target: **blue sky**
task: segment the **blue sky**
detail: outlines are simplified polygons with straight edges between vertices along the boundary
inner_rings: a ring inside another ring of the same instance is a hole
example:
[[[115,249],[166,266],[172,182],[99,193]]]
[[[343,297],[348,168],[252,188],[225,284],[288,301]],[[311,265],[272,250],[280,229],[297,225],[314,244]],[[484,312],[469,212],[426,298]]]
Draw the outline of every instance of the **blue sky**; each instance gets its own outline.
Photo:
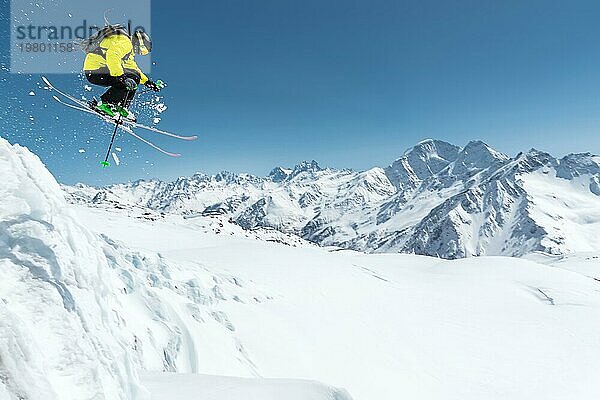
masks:
[[[159,126],[176,132],[200,135],[198,142],[186,143],[144,132],[139,133],[168,149],[184,153],[184,158],[170,159],[123,135],[116,138],[123,164],[102,170],[97,166],[109,141],[109,127],[87,115],[79,115],[53,102],[48,92],[39,89],[39,75],[14,75],[1,70],[0,135],[34,150],[62,182],[100,184],[151,177],[170,178],[200,171],[210,173],[227,170],[265,175],[275,165],[293,165],[304,159],[317,159],[322,165],[360,169],[387,165],[420,139],[434,137],[462,145],[472,139],[481,139],[510,155],[534,147],[559,155],[582,151],[600,152],[600,4],[596,1],[392,1],[272,0],[200,2],[175,0],[152,3],[153,77],[169,82],[163,96],[168,107]],[[9,65],[8,6],[4,0],[1,7],[0,62],[5,67]],[[84,82],[79,75],[49,75],[57,86],[82,95]]]

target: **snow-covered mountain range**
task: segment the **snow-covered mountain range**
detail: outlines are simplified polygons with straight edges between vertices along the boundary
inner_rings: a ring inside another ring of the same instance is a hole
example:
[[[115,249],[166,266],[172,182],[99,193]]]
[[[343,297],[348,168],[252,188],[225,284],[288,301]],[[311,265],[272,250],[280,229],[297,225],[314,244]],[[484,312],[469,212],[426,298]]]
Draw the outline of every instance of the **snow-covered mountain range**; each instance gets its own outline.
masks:
[[[0,138],[0,272],[0,400],[143,400],[192,399],[222,400],[240,398],[251,400],[394,400],[399,398],[444,399],[596,399],[600,394],[597,372],[600,368],[600,324],[597,317],[600,306],[598,254],[580,254],[569,258],[536,252],[528,258],[487,257],[453,260],[402,254],[376,254],[320,248],[296,237],[267,228],[248,230],[227,221],[227,214],[214,216],[168,214],[105,202],[99,207],[67,204],[63,190],[35,155]],[[327,175],[359,188],[373,174],[321,170],[314,165],[305,165],[316,178]],[[522,183],[525,191],[549,178],[543,175]],[[242,187],[255,178],[238,178],[237,187]],[[506,166],[503,175],[518,167],[501,160]],[[566,180],[565,189],[586,174]],[[350,199],[374,196],[372,189]],[[270,179],[264,179],[264,185],[278,185]]]
[[[294,235],[323,246],[332,246],[369,252],[398,252],[437,256],[450,259],[479,255],[520,256],[538,251],[555,254],[600,250],[600,157],[589,154],[571,154],[559,159],[536,149],[510,157],[477,140],[461,147],[438,140],[423,140],[386,168],[375,168],[360,172],[320,167],[316,161],[302,163],[293,168],[276,167],[267,177],[225,172],[212,176],[199,173],[170,182],[157,180],[139,181],[96,188],[81,184],[64,187],[71,201],[100,206],[142,209],[149,213],[164,214],[219,216],[248,229],[272,229],[290,237]]]
[[[407,254],[373,254],[325,249],[272,229],[245,230],[222,216],[184,216],[129,207],[94,207],[66,203],[64,192],[35,155],[0,138],[0,270],[0,400],[139,400],[196,399],[221,400],[244,397],[250,400],[389,400],[401,398],[444,399],[596,399],[600,394],[597,375],[600,365],[600,326],[596,317],[600,308],[598,254],[582,254],[567,258],[538,253],[529,256],[532,261],[503,257],[480,257],[450,261]],[[335,184],[362,188],[375,177],[383,178],[379,171],[357,174],[347,171],[324,171],[308,163],[303,174]],[[521,183],[526,191],[561,178],[542,176]],[[566,190],[588,173],[586,168],[564,182]],[[256,187],[252,177],[239,178],[234,187]],[[359,196],[346,196],[359,203],[375,194],[367,189]],[[517,164],[506,163],[502,173],[509,176]],[[293,171],[283,171],[290,186]],[[264,179],[264,185],[278,185],[270,179]],[[218,188],[218,179],[207,180]],[[341,202],[336,207],[355,207]]]

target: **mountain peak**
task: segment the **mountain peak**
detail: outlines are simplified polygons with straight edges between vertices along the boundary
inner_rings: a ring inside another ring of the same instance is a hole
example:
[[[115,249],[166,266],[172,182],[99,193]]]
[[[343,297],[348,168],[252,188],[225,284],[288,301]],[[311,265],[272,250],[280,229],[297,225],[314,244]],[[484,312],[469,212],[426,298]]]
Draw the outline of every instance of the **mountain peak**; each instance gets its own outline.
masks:
[[[319,165],[317,161],[313,160],[309,161],[303,161],[297,165],[295,166],[294,170],[309,171],[319,171],[323,169]]]
[[[268,176],[270,177],[272,181],[277,183],[281,182],[285,180],[289,177],[292,172],[292,170],[291,169],[287,169],[280,166],[276,166],[273,170],[272,169]]]
[[[414,154],[425,155],[432,155],[436,154],[441,156],[441,158],[446,158],[445,155],[449,158],[453,158],[453,155],[458,153],[460,149],[459,147],[447,142],[441,140],[433,139],[424,139],[419,142],[411,148],[407,149],[404,153],[403,157],[410,156]]]
[[[596,156],[588,152],[586,153],[582,153],[570,154],[559,160],[559,164],[557,167],[557,176],[562,178],[569,179],[583,175],[600,175],[600,157]]]
[[[464,148],[463,151],[467,149],[474,151],[480,151],[489,153],[497,158],[502,159],[508,159],[509,157],[502,153],[496,150],[491,147],[486,143],[480,140],[470,140]]]
[[[295,166],[289,177],[292,178],[304,172],[308,172],[312,173],[324,170],[324,168],[320,167],[317,161],[313,160],[311,161],[304,161]]]
[[[503,162],[509,160],[509,157],[502,153],[497,151],[489,146],[485,142],[478,140],[473,140],[468,143],[460,152],[456,161],[456,164],[468,169],[484,169],[499,162]]]
[[[460,151],[460,147],[454,145],[440,140],[426,139],[405,152],[403,156],[398,159],[390,166],[386,170],[386,174],[391,182],[400,190],[408,188],[414,188],[422,181],[433,175],[438,173],[456,159]]]

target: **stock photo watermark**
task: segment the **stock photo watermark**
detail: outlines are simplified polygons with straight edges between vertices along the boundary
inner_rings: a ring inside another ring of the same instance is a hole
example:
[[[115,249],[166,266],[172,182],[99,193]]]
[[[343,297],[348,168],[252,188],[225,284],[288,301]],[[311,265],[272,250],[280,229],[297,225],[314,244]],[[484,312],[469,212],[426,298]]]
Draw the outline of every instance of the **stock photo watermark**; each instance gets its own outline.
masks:
[[[82,40],[90,37],[108,24],[120,24],[129,32],[140,30],[150,33],[151,27],[151,0],[129,0],[125,2],[114,0],[105,0],[99,4],[90,4],[86,2],[71,0],[41,0],[33,3],[29,0],[11,0],[10,34],[11,38],[10,65],[10,73],[81,73],[84,56],[80,44]],[[142,69],[149,71],[152,63],[148,56],[136,60]]]

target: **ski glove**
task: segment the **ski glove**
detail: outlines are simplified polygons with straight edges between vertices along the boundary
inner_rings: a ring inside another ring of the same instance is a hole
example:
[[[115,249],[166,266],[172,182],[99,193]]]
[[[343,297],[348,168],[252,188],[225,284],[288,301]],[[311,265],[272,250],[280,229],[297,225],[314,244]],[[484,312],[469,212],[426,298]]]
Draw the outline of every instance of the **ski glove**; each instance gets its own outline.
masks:
[[[160,81],[158,82],[154,82],[150,80],[149,80],[143,84],[152,91],[159,92],[164,86],[165,85],[159,84]]]
[[[120,76],[122,77],[119,77],[120,82],[124,85],[127,90],[132,91],[137,89],[137,83],[131,78],[129,78],[124,75]]]

